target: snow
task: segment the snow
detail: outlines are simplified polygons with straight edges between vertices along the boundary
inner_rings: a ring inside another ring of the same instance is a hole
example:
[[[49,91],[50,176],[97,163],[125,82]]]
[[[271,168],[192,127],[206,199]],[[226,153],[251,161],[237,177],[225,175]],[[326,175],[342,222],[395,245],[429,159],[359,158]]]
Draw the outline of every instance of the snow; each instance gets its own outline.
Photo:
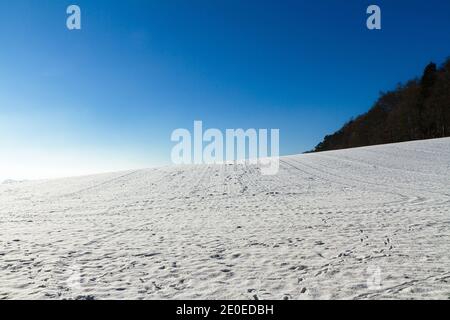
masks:
[[[446,138],[328,152],[282,157],[278,175],[262,176],[257,166],[240,164],[176,166],[44,181],[30,181],[0,184],[0,299],[298,299],[448,299],[450,293],[450,140]]]

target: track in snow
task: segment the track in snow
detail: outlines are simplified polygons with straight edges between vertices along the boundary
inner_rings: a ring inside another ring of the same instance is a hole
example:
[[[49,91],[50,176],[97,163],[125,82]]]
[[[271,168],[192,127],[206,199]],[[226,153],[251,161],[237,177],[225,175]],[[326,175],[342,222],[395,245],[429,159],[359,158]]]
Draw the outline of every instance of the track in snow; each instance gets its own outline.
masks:
[[[0,299],[28,298],[33,299],[161,299],[268,299],[415,298],[450,298],[450,139],[431,140],[283,157],[279,173],[274,176],[261,176],[257,167],[250,165],[211,165],[171,167],[44,181],[13,183],[0,185]]]

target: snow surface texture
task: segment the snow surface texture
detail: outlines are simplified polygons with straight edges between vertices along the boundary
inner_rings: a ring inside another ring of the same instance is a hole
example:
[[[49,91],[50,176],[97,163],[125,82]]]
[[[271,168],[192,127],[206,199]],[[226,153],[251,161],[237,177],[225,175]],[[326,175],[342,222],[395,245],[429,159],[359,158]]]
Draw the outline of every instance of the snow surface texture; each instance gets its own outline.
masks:
[[[448,299],[450,295],[450,138],[283,157],[279,173],[274,176],[262,176],[255,165],[207,165],[161,168],[55,180],[0,184],[0,299],[265,299],[377,299],[381,298]]]

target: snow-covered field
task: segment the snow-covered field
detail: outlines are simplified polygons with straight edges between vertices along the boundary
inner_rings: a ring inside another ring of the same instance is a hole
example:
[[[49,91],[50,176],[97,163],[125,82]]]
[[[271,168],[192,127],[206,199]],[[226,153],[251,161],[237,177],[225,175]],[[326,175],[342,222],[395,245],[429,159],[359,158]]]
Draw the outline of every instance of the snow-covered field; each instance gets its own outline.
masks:
[[[278,175],[261,176],[257,167],[250,165],[207,165],[161,168],[46,181],[6,183],[0,185],[0,299],[89,299],[157,299],[161,298],[180,299],[307,299],[450,298],[450,139],[433,140],[284,157]]]

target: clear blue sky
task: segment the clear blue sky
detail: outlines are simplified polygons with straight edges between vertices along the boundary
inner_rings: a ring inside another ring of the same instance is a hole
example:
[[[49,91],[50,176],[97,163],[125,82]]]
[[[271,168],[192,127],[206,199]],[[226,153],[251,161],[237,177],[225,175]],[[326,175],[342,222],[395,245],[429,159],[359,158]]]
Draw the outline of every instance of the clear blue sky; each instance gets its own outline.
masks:
[[[170,164],[171,132],[178,127],[191,128],[194,120],[203,120],[205,127],[224,128],[279,128],[281,154],[294,154],[310,149],[350,118],[369,109],[381,91],[394,88],[397,83],[420,75],[424,66],[430,61],[441,62],[450,54],[450,2],[439,0],[353,1],[331,0],[309,1],[187,0],[183,1],[31,0],[0,0],[0,178],[39,178]],[[370,31],[365,28],[366,7],[377,3],[382,9],[382,31]],[[66,30],[66,7],[75,3],[82,8],[82,31]]]

